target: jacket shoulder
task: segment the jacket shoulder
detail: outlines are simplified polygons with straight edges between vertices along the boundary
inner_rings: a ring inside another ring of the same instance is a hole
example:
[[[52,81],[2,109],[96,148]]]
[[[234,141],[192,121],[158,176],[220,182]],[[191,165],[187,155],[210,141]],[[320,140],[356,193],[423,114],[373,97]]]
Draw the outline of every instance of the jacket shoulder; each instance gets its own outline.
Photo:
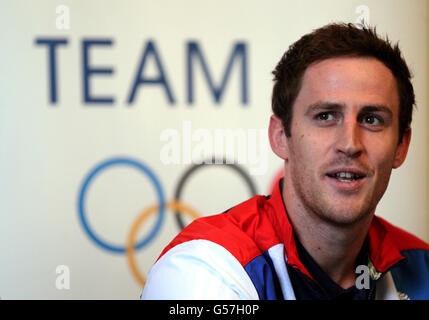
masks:
[[[397,247],[401,252],[414,249],[420,249],[425,251],[429,251],[429,244],[424,241],[416,236],[394,225],[379,217],[378,219],[391,238],[395,243]]]
[[[268,236],[272,240],[264,241],[260,241],[261,233],[274,235],[273,228],[265,213],[267,209],[266,203],[267,199],[263,196],[255,196],[233,207],[223,213],[200,218],[193,221],[172,240],[163,251],[158,259],[162,257],[167,252],[176,246],[185,242],[195,240],[207,240],[215,243],[223,247],[231,253],[243,266],[265,251],[277,240],[272,237]]]
[[[151,269],[148,275],[141,298],[150,300],[159,299],[165,300],[176,299],[186,300],[191,299],[215,300],[258,299],[258,294],[249,276],[239,262],[224,248],[212,242],[204,240],[192,240],[177,245],[164,254]]]

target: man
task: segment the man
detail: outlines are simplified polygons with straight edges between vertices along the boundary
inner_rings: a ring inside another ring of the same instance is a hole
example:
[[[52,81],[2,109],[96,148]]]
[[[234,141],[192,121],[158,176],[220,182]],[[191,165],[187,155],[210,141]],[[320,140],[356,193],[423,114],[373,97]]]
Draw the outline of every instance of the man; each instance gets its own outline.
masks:
[[[418,299],[429,299],[429,245],[375,215],[375,210],[388,185],[392,169],[400,167],[406,157],[411,137],[411,123],[414,95],[410,73],[397,45],[392,47],[388,40],[380,39],[373,29],[360,29],[350,24],[331,24],[306,35],[292,45],[282,58],[273,73],[275,78],[272,100],[273,115],[270,121],[269,136],[272,149],[284,162],[284,178],[269,197],[256,196],[221,214],[196,220],[178,235],[164,250],[150,272],[142,295],[143,299]]]

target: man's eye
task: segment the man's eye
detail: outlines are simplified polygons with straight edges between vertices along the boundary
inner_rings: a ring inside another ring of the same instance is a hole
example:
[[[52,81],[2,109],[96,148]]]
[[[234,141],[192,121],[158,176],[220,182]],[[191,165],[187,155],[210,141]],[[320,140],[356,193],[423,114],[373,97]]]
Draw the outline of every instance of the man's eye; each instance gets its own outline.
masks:
[[[364,115],[361,120],[363,123],[371,125],[382,125],[384,123],[382,119],[379,117],[375,115]]]
[[[321,113],[316,116],[316,118],[317,120],[326,121],[334,120],[335,118],[333,114],[329,112],[323,112],[325,113]]]

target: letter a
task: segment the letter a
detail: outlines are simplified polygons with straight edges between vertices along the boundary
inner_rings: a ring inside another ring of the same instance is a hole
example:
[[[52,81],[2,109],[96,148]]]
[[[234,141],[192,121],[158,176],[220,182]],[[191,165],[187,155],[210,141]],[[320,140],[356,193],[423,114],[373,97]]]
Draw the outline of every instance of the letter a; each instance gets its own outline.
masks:
[[[128,104],[132,104],[134,100],[137,90],[140,85],[161,85],[165,90],[168,100],[170,104],[174,104],[175,102],[172,91],[167,80],[167,77],[162,64],[160,57],[153,41],[148,41],[141,60],[140,65],[138,68],[128,100]],[[155,65],[158,71],[158,77],[149,77],[142,75],[147,61],[151,56],[155,63]]]
[[[62,5],[60,5],[56,7],[56,13],[60,15],[56,17],[56,28],[60,30],[64,30],[62,29],[69,30],[70,28],[70,10],[68,6]]]
[[[64,289],[69,290],[70,288],[70,271],[68,266],[63,265],[59,265],[56,269],[56,273],[59,275],[56,277],[56,281],[55,284],[57,289],[59,290],[63,290]]]
[[[357,289],[368,289],[370,288],[370,284],[369,282],[370,278],[370,274],[368,266],[362,265],[360,265],[356,267],[356,269],[355,273],[359,273],[360,275],[357,277],[356,278],[355,284]]]

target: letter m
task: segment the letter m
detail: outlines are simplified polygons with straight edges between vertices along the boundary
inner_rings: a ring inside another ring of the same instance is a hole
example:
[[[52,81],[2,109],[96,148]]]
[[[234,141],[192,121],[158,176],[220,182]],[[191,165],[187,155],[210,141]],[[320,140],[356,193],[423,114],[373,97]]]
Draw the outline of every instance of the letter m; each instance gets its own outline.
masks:
[[[205,78],[216,103],[219,104],[231,73],[231,70],[235,61],[240,61],[241,73],[241,103],[244,105],[248,103],[247,69],[247,48],[245,43],[239,42],[235,43],[225,69],[223,75],[220,85],[215,85],[205,59],[197,42],[188,42],[187,47],[187,102],[192,105],[194,101],[194,62],[198,61],[200,64]]]

